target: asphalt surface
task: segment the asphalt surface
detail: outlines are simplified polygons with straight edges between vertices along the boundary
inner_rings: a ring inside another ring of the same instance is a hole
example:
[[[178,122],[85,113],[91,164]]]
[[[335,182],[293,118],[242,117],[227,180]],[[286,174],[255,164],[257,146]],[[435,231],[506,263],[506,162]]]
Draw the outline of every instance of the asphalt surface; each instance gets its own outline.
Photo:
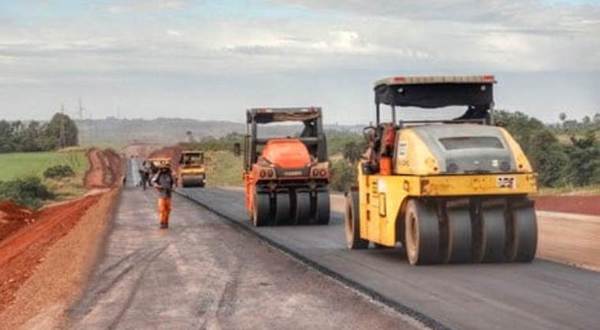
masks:
[[[111,229],[105,241],[104,252],[93,272],[81,297],[69,310],[69,328],[80,329],[331,329],[345,328],[356,329],[423,328],[421,324],[346,287],[265,243],[261,239],[185,198],[174,195],[172,216],[169,230],[158,230],[155,192],[132,186],[137,179],[137,169],[134,162],[129,169],[128,185],[122,193]]]
[[[203,189],[179,189],[180,193],[230,219],[238,222],[268,240],[311,262],[325,271],[352,283],[403,311],[431,321],[430,325],[461,329],[597,329],[600,325],[600,273],[580,269],[537,259],[532,264],[478,264],[446,265],[411,267],[399,251],[372,249],[360,251],[346,250],[342,220],[343,198],[332,198],[332,223],[328,226],[271,227],[254,228],[250,226],[243,203],[243,191],[232,189],[207,188]]]

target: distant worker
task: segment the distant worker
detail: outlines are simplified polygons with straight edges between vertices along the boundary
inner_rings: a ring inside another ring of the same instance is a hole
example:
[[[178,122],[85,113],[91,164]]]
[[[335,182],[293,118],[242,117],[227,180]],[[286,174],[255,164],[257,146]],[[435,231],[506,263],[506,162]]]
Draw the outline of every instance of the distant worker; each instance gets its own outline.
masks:
[[[139,169],[140,179],[140,186],[142,186],[143,190],[145,190],[147,185],[149,185],[150,175],[151,175],[150,171],[150,167],[148,163],[148,161],[143,161],[142,165]]]
[[[169,162],[165,161],[159,168],[158,171],[151,181],[152,186],[156,188],[159,194],[158,206],[160,225],[160,229],[167,229],[168,227],[169,217],[171,209],[171,202],[172,190],[176,183],[172,175]]]

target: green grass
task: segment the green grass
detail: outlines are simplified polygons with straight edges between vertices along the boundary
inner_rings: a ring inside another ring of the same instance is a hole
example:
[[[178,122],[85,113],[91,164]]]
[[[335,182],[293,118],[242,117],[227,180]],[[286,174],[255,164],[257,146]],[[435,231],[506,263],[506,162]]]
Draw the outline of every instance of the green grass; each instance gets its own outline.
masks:
[[[88,168],[88,161],[83,150],[74,150],[76,151],[54,152],[16,153],[0,154],[0,181],[6,181],[29,176],[36,176],[42,179],[44,183],[56,194],[59,200],[83,194],[85,191],[83,184],[83,177]],[[58,180],[47,179],[43,178],[43,173],[47,168],[56,165],[69,165],[75,173],[75,176]]]
[[[242,157],[236,157],[229,151],[217,151],[213,152],[209,152],[205,153],[207,170],[207,184],[210,186],[242,186],[243,182],[242,175]]]

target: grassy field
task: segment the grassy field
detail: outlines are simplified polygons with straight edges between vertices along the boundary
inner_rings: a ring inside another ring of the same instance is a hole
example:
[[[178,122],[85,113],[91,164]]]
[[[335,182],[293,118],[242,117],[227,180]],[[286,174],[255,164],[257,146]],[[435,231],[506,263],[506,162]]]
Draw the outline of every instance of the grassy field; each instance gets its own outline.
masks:
[[[207,184],[210,186],[242,186],[243,182],[242,177],[242,157],[236,157],[229,151],[206,152],[207,178]]]
[[[5,181],[30,176],[36,176],[42,178],[44,183],[55,193],[57,194],[59,199],[63,199],[79,195],[85,192],[83,185],[83,177],[88,167],[88,163],[84,150],[75,150],[64,152],[50,152],[18,153],[0,154],[0,181]],[[68,165],[75,171],[75,176],[58,180],[43,179],[43,173],[47,168],[56,165]]]

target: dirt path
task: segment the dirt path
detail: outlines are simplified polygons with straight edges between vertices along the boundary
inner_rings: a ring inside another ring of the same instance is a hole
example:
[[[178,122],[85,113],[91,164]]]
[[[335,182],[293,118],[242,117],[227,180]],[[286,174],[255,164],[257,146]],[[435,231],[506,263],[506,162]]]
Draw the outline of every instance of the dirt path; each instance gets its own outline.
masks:
[[[272,248],[215,215],[180,197],[175,197],[171,225],[168,231],[158,230],[156,220],[154,191],[129,188],[123,192],[112,232],[107,240],[105,257],[97,267],[82,299],[73,306],[71,327],[76,329],[107,328],[141,329],[152,328],[193,329],[336,329],[342,328],[363,329],[414,329],[420,325],[411,320],[356,293]]]
[[[600,216],[589,216],[567,215],[559,213],[545,212],[538,212],[538,224],[539,232],[538,257],[596,271],[600,271]]]
[[[109,188],[118,184],[119,178],[122,173],[122,168],[120,157],[115,151],[109,149],[105,150],[101,150],[94,148],[89,150],[87,155],[90,163],[90,167],[85,175],[84,184],[87,189]]]

